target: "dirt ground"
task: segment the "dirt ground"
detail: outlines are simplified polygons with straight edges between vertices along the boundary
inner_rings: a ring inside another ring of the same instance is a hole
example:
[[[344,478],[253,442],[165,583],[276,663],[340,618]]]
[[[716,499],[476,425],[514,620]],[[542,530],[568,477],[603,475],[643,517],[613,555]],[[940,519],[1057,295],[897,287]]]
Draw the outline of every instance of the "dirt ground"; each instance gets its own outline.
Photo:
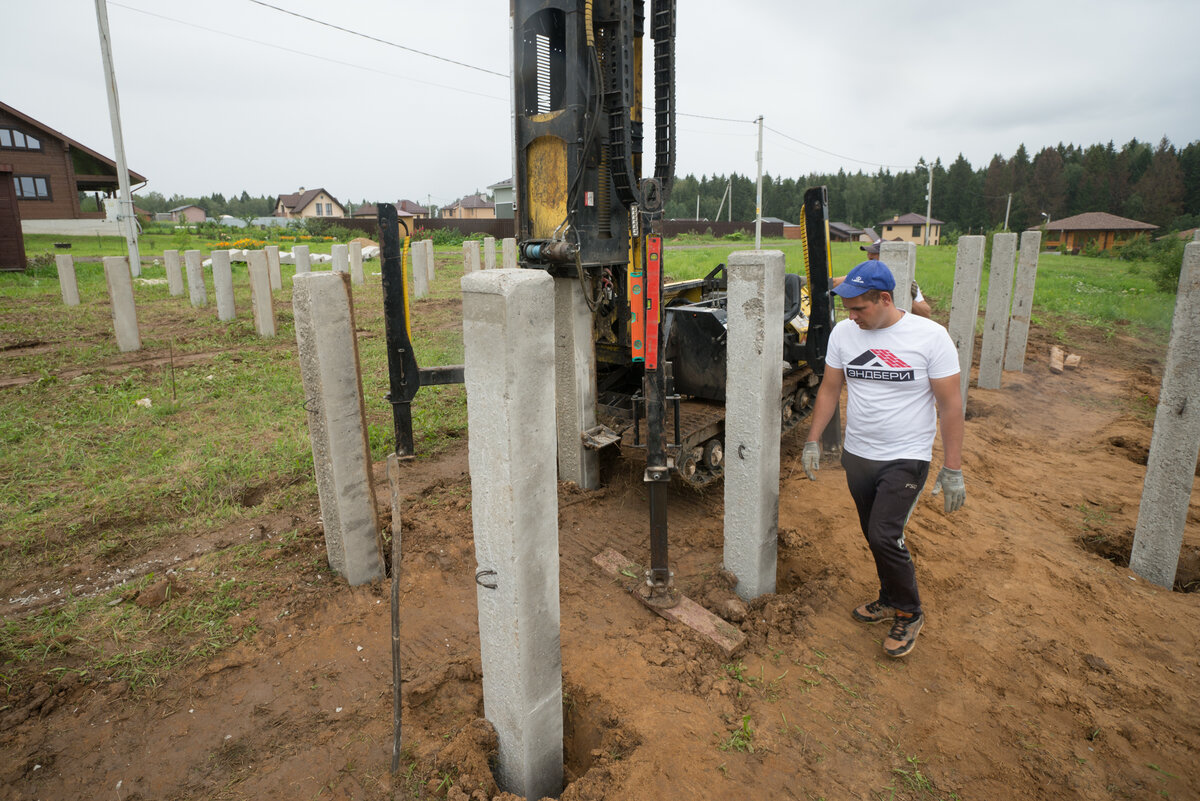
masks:
[[[1035,328],[1025,373],[1005,373],[1002,391],[970,390],[964,457],[968,505],[951,517],[927,493],[908,527],[929,620],[915,652],[900,662],[881,653],[882,629],[853,622],[849,609],[873,596],[873,570],[839,466],[826,463],[814,484],[798,468],[804,425],[785,439],[782,458],[778,593],[755,602],[740,622],[748,643],[731,661],[686,629],[651,614],[591,562],[609,546],[638,561],[648,560],[646,496],[637,465],[612,457],[604,462],[605,487],[589,493],[562,484],[559,497],[566,787],[561,798],[578,800],[743,799],[1200,799],[1200,595],[1192,591],[1200,580],[1200,488],[1193,493],[1176,592],[1153,586],[1124,567],[1137,515],[1163,355],[1134,337],[1071,331],[1083,367],[1057,376],[1046,369],[1047,334]],[[0,799],[490,799],[500,794],[487,767],[493,742],[483,716],[466,443],[443,458],[405,464],[401,580],[404,754],[400,774],[390,775],[393,727],[388,585],[352,589],[310,570],[290,577],[290,589],[259,605],[260,632],[206,664],[180,670],[149,691],[68,680],[39,686],[0,716]],[[692,600],[729,613],[729,594],[720,581],[723,501],[720,486],[704,495],[681,488],[670,497],[671,558],[678,585]],[[316,506],[246,521],[264,535],[295,525],[302,533],[294,548],[323,548]],[[219,531],[202,542],[175,543],[179,555],[226,547],[235,535]],[[391,520],[383,465],[376,470],[381,521]],[[53,596],[52,565],[23,588]],[[112,576],[136,565],[109,565]],[[170,552],[141,558],[170,561]]]

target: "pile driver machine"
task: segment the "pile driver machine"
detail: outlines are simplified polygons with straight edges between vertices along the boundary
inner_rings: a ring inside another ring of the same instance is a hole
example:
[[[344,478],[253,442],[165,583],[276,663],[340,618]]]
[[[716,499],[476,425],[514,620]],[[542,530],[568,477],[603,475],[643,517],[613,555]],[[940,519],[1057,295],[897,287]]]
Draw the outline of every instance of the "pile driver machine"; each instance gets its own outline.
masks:
[[[650,605],[669,606],[676,600],[667,558],[667,487],[673,476],[700,487],[722,476],[726,363],[725,265],[717,265],[705,278],[671,283],[664,269],[663,210],[672,185],[675,160],[675,0],[511,0],[513,37],[513,120],[517,242],[520,267],[543,270],[555,277],[558,356],[574,363],[559,374],[560,395],[575,393],[574,413],[558,408],[560,467],[563,449],[577,446],[592,453],[610,445],[644,454],[650,518],[650,564],[641,598]],[[785,292],[782,417],[785,432],[808,414],[814,400],[833,319],[829,275],[830,252],[825,188],[806,191],[801,225],[806,275],[789,274],[779,291]],[[461,381],[461,369],[418,369],[407,341],[389,344],[399,454],[411,453],[412,443],[408,404],[420,384]],[[404,335],[407,324],[402,285],[396,223],[381,210],[385,304],[389,340]],[[646,32],[653,41],[653,118],[648,130],[643,118],[642,68]],[[653,173],[643,178],[643,144],[648,136],[654,140]],[[585,308],[589,332],[557,322]]]

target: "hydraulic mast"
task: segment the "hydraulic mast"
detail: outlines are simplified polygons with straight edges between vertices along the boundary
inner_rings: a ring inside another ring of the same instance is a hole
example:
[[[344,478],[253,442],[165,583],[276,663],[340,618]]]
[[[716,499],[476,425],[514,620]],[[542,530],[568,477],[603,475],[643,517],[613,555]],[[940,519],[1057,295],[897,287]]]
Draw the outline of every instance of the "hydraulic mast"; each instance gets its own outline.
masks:
[[[651,563],[644,595],[658,603],[672,603],[671,575],[667,564],[666,487],[670,477],[664,431],[667,385],[664,338],[660,336],[662,284],[661,215],[674,173],[674,0],[651,0],[649,26],[654,45],[655,110],[653,132],[655,151],[653,177],[643,178],[642,60],[646,21],[644,0],[513,0],[514,64],[514,114],[518,249],[521,266],[546,270],[558,280],[577,281],[593,317],[596,360],[627,365],[642,372],[648,443],[645,478],[650,493]]]

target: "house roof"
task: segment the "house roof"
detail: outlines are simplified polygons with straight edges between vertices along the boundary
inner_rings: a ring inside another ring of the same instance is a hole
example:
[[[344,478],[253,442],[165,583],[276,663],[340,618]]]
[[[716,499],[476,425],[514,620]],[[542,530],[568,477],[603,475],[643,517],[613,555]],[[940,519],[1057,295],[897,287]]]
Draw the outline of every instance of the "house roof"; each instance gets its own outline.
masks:
[[[481,194],[474,194],[465,197],[451,204],[450,208],[476,209],[481,208],[494,208],[494,203],[485,199]]]
[[[907,213],[890,220],[886,220],[879,223],[880,226],[895,225],[923,225],[926,221],[925,215],[914,213]],[[931,225],[943,225],[943,221],[931,217],[929,221]]]
[[[493,184],[486,187],[489,189],[504,188],[508,188],[514,186],[514,182],[513,178],[509,178]]]
[[[860,229],[847,223],[839,222],[830,222],[829,226],[832,231],[836,231],[845,236],[851,237],[856,236],[862,233],[862,229]]]
[[[327,195],[344,211],[344,206],[330,193],[326,191],[322,186],[318,188],[296,193],[282,194],[279,197],[279,202],[287,209],[293,211],[298,211],[303,209],[309,205],[316,197],[322,193]]]
[[[874,228],[868,227],[863,229],[860,235],[867,237],[868,240],[873,242],[881,238],[879,236],[875,231]]]
[[[174,213],[185,209],[192,208],[201,208],[203,211],[202,207],[195,204],[188,204],[170,209],[169,212]]]
[[[1103,212],[1088,212],[1060,220],[1052,221],[1046,225],[1046,230],[1056,230],[1060,231],[1073,230],[1102,230],[1121,231],[1136,230],[1143,231],[1156,230],[1158,226],[1121,217]]]
[[[352,217],[378,217],[378,203],[370,203],[361,205],[355,208]],[[397,204],[397,217],[412,217],[412,214],[399,208],[399,204]]]
[[[410,214],[429,214],[428,208],[412,201],[402,199],[396,204],[398,212],[406,212]]]
[[[0,109],[16,117],[27,124],[53,136],[67,143],[71,148],[79,150],[113,169],[115,175],[117,167],[115,161],[97,152],[32,118],[7,104],[0,102]],[[130,169],[129,174],[130,181],[134,183],[145,183],[148,179]]]

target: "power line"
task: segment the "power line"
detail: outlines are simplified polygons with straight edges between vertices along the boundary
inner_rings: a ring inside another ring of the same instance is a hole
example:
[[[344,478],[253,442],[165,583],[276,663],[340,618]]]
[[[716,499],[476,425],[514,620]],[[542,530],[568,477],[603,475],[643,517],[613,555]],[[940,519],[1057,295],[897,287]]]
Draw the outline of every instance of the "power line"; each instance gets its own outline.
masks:
[[[740,119],[721,117],[690,114],[676,111],[676,116],[716,121],[740,123],[753,124],[757,122],[753,119]],[[644,107],[644,111],[654,111],[654,109],[648,107]]]
[[[249,0],[251,3],[346,33],[389,46],[474,70],[508,79],[510,74],[494,71],[396,43],[308,16],[258,0]]]
[[[111,1],[110,5],[219,35],[323,61],[392,77],[401,77],[412,82],[486,98],[499,100],[505,98],[414,78],[410,75],[401,75],[259,40],[185,21]],[[318,19],[259,0],[247,0],[251,3],[358,37],[448,63],[507,79],[510,75],[410,47]],[[765,129],[776,135],[807,148],[833,157],[871,166],[899,169],[911,169],[913,165],[888,164],[846,156],[806,142],[765,124]],[[717,116],[692,114],[676,111],[677,117],[741,124],[755,124],[757,120]]]
[[[404,75],[335,59],[296,49],[290,48],[193,23],[109,0],[108,5],[120,8],[222,36],[326,62],[387,76],[425,85],[490,99],[507,101],[509,98],[472,91],[453,86],[426,81],[408,75]]]
[[[864,160],[836,153],[803,141],[782,132],[769,126],[764,126],[766,129],[779,136],[808,148],[838,158],[858,163],[874,166],[898,169],[909,169],[914,167],[914,165],[904,165],[888,164],[872,161]]]

